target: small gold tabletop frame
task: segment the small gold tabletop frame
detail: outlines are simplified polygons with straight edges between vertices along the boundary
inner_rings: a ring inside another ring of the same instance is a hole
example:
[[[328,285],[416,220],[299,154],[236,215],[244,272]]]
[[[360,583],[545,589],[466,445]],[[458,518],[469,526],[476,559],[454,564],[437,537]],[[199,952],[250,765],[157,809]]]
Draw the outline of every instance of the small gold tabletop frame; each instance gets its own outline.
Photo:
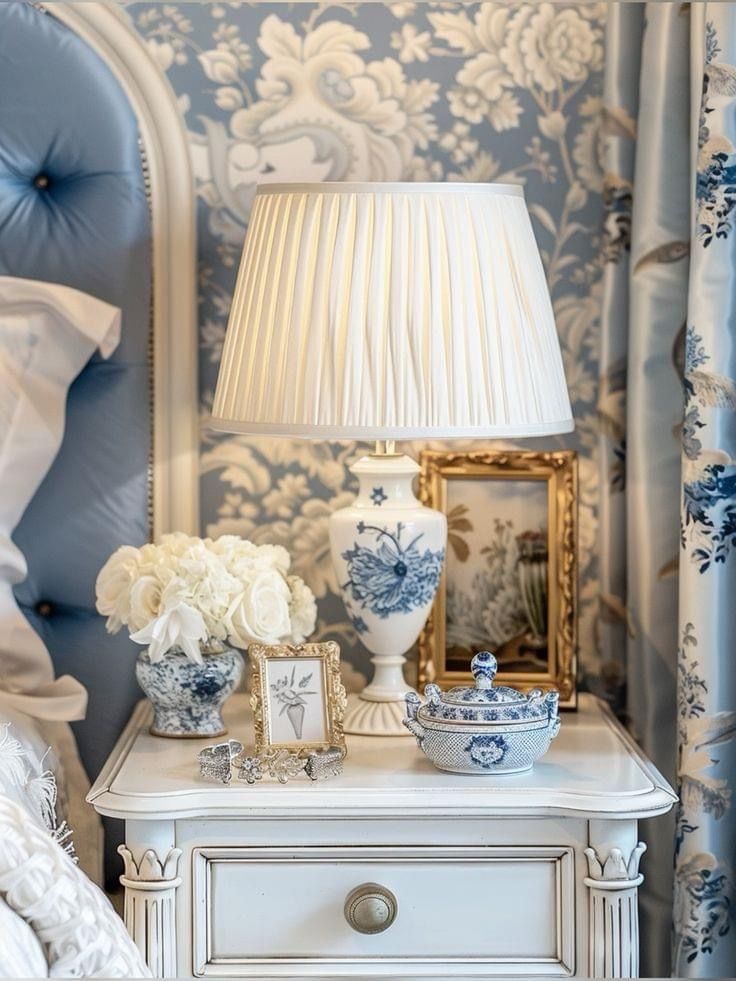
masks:
[[[343,723],[347,700],[340,673],[340,650],[336,641],[295,645],[250,645],[248,652],[251,666],[251,706],[253,711],[256,754],[271,748],[285,748],[304,756],[313,751],[336,746],[346,751]]]

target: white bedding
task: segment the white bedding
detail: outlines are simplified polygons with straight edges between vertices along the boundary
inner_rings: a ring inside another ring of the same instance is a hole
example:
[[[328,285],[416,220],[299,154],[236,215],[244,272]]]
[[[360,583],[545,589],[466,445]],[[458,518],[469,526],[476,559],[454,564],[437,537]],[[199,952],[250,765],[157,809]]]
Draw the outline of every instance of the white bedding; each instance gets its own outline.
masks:
[[[12,588],[27,576],[26,560],[11,538],[28,505],[49,470],[61,444],[64,431],[66,402],[69,387],[97,348],[107,357],[116,347],[120,337],[120,311],[94,297],[57,284],[0,276],[0,705],[9,706],[40,719],[68,721],[85,717],[86,693],[82,685],[70,676],[55,677],[48,650],[17,607]]]
[[[84,718],[87,691],[71,676],[56,677],[48,650],[16,605],[12,588],[26,577],[26,561],[11,537],[25,510],[51,466],[63,439],[67,390],[97,348],[105,358],[117,347],[120,334],[120,311],[98,299],[58,284],[0,276],[0,737],[12,722],[14,737],[25,753],[29,787],[41,792],[45,770],[54,773],[58,786],[58,817],[73,827],[81,866],[99,883],[101,876],[101,833],[98,818],[84,800],[89,787],[68,721]],[[17,785],[7,793],[16,796],[22,792]],[[5,785],[9,781],[6,760]]]

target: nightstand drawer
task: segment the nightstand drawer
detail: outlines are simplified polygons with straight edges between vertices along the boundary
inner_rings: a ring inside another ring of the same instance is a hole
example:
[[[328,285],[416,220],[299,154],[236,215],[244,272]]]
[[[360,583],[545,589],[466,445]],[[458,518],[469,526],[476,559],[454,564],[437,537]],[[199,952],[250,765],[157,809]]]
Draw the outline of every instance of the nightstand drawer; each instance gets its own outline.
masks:
[[[231,847],[198,848],[193,850],[193,964],[196,975],[230,976],[269,975],[288,968],[298,974],[299,967],[310,973],[320,966],[345,964],[347,974],[362,966],[375,972],[421,964],[432,974],[431,964],[480,964],[488,974],[525,974],[570,975],[574,969],[574,916],[573,849],[536,846],[372,847],[304,847],[265,848]],[[346,900],[352,892],[352,907],[346,911]]]

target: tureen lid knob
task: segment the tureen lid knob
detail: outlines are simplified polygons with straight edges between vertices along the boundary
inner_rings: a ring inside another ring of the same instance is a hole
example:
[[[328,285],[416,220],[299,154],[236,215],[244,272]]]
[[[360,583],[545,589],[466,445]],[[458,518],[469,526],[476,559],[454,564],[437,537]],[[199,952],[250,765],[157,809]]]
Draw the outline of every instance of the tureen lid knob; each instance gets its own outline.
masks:
[[[481,689],[488,689],[493,686],[493,682],[497,672],[497,661],[493,653],[487,652],[480,652],[474,656],[471,662],[471,672],[475,680],[475,687]]]

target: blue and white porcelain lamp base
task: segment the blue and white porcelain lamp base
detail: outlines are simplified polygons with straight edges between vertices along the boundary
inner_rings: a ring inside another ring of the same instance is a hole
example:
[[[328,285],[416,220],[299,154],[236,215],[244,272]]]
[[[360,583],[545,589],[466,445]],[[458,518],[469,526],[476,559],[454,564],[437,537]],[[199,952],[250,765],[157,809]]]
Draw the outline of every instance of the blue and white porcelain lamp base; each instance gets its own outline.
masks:
[[[351,469],[360,483],[355,503],[331,515],[329,528],[332,557],[346,611],[362,643],[373,654],[374,678],[360,694],[350,696],[344,722],[345,731],[353,734],[395,736],[410,735],[402,723],[404,716],[404,697],[411,688],[404,679],[405,654],[415,642],[427,618],[440,580],[447,538],[447,522],[443,513],[424,507],[413,493],[413,481],[419,470],[417,463],[403,454],[377,454],[361,458]]]

